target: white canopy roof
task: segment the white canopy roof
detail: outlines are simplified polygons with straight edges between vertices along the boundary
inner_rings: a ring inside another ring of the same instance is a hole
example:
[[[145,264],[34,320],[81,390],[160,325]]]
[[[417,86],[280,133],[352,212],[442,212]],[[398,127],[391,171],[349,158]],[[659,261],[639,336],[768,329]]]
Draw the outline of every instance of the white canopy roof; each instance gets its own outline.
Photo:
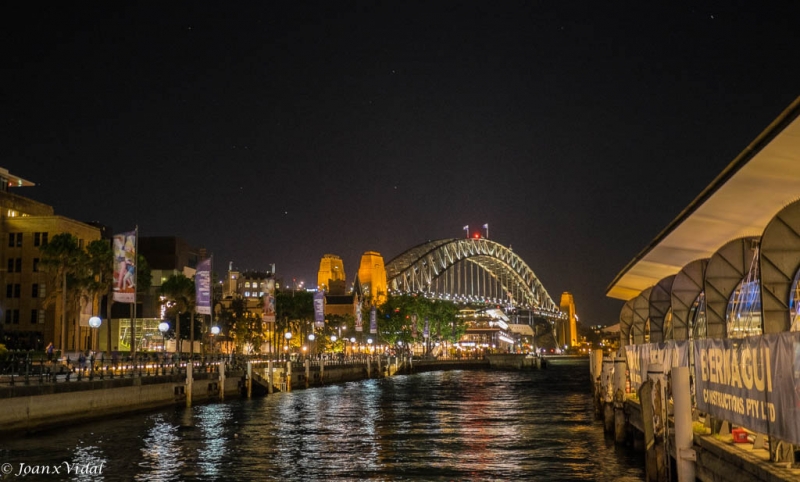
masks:
[[[607,289],[607,296],[628,301],[666,276],[678,273],[689,262],[711,256],[728,241],[745,236],[760,236],[768,223],[782,208],[800,198],[800,96],[708,186],[683,212],[619,273]]]

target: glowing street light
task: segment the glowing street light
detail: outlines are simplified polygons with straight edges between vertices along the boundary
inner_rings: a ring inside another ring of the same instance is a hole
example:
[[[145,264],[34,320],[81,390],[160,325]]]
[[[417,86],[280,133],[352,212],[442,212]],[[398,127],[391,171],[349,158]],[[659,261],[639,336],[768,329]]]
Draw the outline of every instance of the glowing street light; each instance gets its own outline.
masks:
[[[165,355],[166,353],[166,337],[165,339],[166,334],[170,327],[168,323],[166,321],[162,321],[158,326],[158,328],[162,335],[162,341],[163,351]]]

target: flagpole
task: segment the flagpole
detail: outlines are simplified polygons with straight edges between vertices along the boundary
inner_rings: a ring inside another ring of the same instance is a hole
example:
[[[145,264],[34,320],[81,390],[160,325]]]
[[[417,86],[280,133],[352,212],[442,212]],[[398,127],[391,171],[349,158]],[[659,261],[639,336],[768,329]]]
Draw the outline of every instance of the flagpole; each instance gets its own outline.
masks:
[[[486,230],[486,237],[488,240],[489,236],[489,224],[487,223],[483,226]]]
[[[133,261],[134,265],[134,297],[132,306],[131,333],[132,338],[131,351],[132,356],[136,354],[135,322],[136,318],[136,305],[138,285],[138,246],[138,224],[135,228],[134,257]]]

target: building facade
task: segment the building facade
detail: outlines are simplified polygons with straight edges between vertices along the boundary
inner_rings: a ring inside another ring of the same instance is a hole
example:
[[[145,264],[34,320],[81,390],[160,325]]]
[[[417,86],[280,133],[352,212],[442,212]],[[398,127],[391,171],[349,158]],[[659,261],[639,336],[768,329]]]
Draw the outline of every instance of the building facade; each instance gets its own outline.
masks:
[[[81,344],[89,332],[89,326],[83,326],[83,318],[80,313],[67,312],[67,327],[65,339],[62,321],[62,304],[59,298],[48,303],[48,294],[59,290],[49,274],[40,269],[39,264],[41,257],[40,248],[57,234],[69,233],[77,237],[79,246],[84,247],[92,241],[101,239],[101,229],[92,225],[56,215],[53,207],[13,193],[9,189],[34,185],[0,168],[0,244],[0,275],[0,317],[3,333],[3,340],[10,348],[29,349],[41,349],[52,341],[58,348],[77,349],[76,343]],[[96,313],[98,306],[91,306],[84,309]]]

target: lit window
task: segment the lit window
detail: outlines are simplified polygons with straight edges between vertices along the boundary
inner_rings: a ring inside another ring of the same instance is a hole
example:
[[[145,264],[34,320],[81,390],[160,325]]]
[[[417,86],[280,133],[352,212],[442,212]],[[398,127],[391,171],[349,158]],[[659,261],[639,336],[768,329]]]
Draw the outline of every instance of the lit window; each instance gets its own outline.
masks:
[[[248,291],[247,290],[244,294],[245,297],[249,297],[250,296],[250,292]]]

